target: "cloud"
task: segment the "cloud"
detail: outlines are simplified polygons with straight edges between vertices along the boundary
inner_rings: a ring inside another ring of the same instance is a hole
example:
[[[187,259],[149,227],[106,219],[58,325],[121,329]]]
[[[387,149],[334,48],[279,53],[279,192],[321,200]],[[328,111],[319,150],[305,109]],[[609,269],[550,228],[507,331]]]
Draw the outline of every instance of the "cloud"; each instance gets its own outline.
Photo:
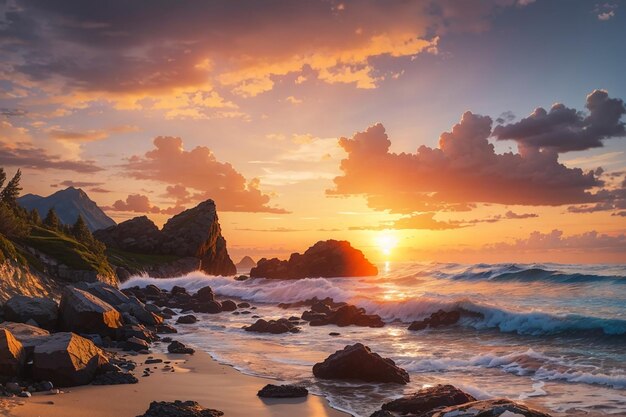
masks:
[[[69,107],[82,107],[98,102],[110,102],[120,109],[153,109],[165,112],[167,118],[201,118],[234,113],[215,112],[214,109],[234,109],[238,106],[226,98],[229,94],[251,97],[273,89],[280,77],[293,74],[298,83],[305,78],[331,84],[340,83],[364,89],[375,88],[381,82],[380,69],[382,60],[403,61],[420,54],[437,52],[438,36],[452,32],[481,31],[487,29],[496,10],[521,4],[519,0],[496,0],[463,2],[434,0],[408,2],[400,0],[378,1],[345,1],[342,10],[333,2],[277,0],[268,5],[252,0],[233,2],[190,0],[180,7],[174,7],[167,2],[112,0],[106,4],[89,7],[76,1],[17,0],[0,4],[0,51],[3,57],[3,73],[10,74],[13,86],[27,93],[42,91],[48,92],[50,102]]]
[[[516,141],[521,150],[526,148],[550,150],[557,152],[579,151],[603,146],[603,140],[613,138],[622,137],[626,135],[625,123],[620,120],[626,112],[626,107],[622,99],[610,98],[605,90],[595,90],[587,96],[585,108],[590,112],[586,115],[572,108],[567,107],[560,103],[554,104],[548,112],[543,108],[539,107],[529,116],[516,123],[496,127],[493,132],[493,136],[500,140],[512,139]]]
[[[159,207],[152,205],[152,204],[147,196],[138,194],[127,195],[127,198],[124,200],[118,200],[110,207],[105,207],[104,210],[117,211],[140,213],[159,213],[162,211]]]
[[[118,134],[122,133],[135,132],[139,130],[137,126],[123,125],[121,126],[115,126],[110,128],[97,130],[97,129],[82,131],[67,130],[56,128],[48,130],[50,138],[61,141],[76,142],[90,142],[102,140],[107,138],[112,134]]]
[[[521,219],[534,218],[539,217],[539,215],[535,213],[525,213],[519,214],[515,213],[512,211],[507,211],[504,216],[507,219]]]
[[[58,184],[54,184],[51,186],[55,187],[59,186],[70,187],[80,188],[93,187],[100,186],[104,184],[101,182],[78,181],[69,180],[66,180],[64,181],[63,181]]]
[[[73,160],[65,160],[59,155],[49,153],[45,150],[25,143],[20,143],[12,145],[0,142],[0,166],[14,166],[22,168],[27,168],[39,170],[52,169],[71,171],[79,173],[87,174],[96,173],[104,169],[96,165],[94,161],[88,160],[75,161]]]
[[[558,154],[539,150],[512,153],[496,154],[493,145],[487,140],[491,134],[492,120],[488,117],[466,112],[452,130],[441,134],[438,149],[420,145],[416,153],[389,153],[391,143],[382,124],[376,124],[350,138],[340,138],[339,143],[349,156],[341,161],[342,175],[334,179],[335,187],[326,193],[333,196],[362,195],[366,197],[371,208],[401,213],[428,211],[466,209],[469,204],[484,203],[527,205],[557,205],[595,202],[600,198],[588,191],[603,184],[592,172],[585,172],[577,168],[568,168],[558,162]]]
[[[608,2],[601,4],[597,4],[594,10],[597,15],[598,20],[603,21],[607,21],[615,17],[615,12],[617,8],[617,4],[613,4]]]
[[[175,193],[174,198],[184,193],[183,188],[196,190],[189,201],[199,201],[207,199],[214,199],[220,211],[286,213],[285,209],[269,206],[270,196],[262,192],[259,188],[259,180],[254,178],[249,181],[229,163],[219,162],[209,148],[200,146],[188,151],[184,149],[182,139],[177,137],[168,137],[160,136],[153,140],[155,148],[149,151],[142,156],[132,156],[123,167],[130,177],[141,180],[151,180],[172,186],[166,190],[170,193]]]
[[[27,115],[28,113],[27,111],[23,109],[9,108],[0,108],[0,116],[11,117],[21,117]]]
[[[113,192],[111,190],[100,187],[93,187],[88,190],[89,192],[102,193],[109,193]]]
[[[561,250],[591,250],[596,251],[609,250],[626,251],[626,235],[622,234],[613,236],[593,231],[583,233],[569,236],[565,236],[563,231],[555,229],[548,233],[542,233],[538,231],[532,232],[528,238],[522,239],[517,239],[512,243],[501,242],[491,245],[487,245],[484,249],[498,251],[538,251]]]

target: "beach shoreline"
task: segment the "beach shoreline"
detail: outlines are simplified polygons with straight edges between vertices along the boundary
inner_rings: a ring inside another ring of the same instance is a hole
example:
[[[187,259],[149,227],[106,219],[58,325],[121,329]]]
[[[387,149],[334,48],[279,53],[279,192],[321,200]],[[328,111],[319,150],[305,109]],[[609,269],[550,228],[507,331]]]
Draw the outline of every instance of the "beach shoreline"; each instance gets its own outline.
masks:
[[[62,389],[63,393],[55,395],[35,394],[30,398],[9,398],[0,403],[0,414],[11,417],[83,417],[87,410],[90,417],[133,417],[142,415],[148,408],[151,401],[196,401],[203,407],[223,411],[225,416],[240,417],[246,416],[271,417],[307,416],[314,417],[349,417],[350,415],[332,408],[325,398],[311,394],[305,398],[287,399],[262,399],[257,396],[257,392],[268,383],[276,383],[276,380],[247,375],[228,365],[221,364],[204,351],[198,351],[193,355],[188,355],[161,353],[141,354],[130,357],[138,364],[135,373],[139,380],[138,384],[98,386],[91,385]],[[149,357],[163,359],[162,363],[145,365],[145,360]],[[152,372],[148,377],[140,377],[145,368],[150,368]],[[163,370],[167,360],[175,371]]]

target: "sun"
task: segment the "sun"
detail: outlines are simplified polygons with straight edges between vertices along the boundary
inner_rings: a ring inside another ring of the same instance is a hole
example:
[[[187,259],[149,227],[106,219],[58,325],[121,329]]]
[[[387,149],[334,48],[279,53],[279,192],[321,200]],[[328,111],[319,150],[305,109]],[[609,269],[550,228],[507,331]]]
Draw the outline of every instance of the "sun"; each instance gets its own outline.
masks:
[[[391,254],[393,249],[397,246],[398,242],[397,236],[392,231],[386,230],[376,235],[375,240],[376,244],[383,254],[387,256]]]

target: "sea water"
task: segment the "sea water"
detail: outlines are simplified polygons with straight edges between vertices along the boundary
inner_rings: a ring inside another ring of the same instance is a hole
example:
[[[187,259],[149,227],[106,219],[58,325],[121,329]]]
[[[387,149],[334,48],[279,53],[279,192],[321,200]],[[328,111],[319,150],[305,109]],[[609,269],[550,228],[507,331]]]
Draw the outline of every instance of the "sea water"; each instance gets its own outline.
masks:
[[[310,391],[327,397],[333,406],[359,416],[368,416],[386,401],[434,384],[451,383],[480,399],[504,397],[549,410],[555,416],[626,416],[626,265],[501,264],[388,263],[380,265],[380,276],[361,278],[314,278],[295,280],[250,279],[236,282],[232,277],[211,277],[198,272],[172,279],[133,277],[123,287],[154,284],[167,290],[178,284],[192,292],[207,285],[211,286],[219,298],[250,301],[256,307],[247,314],[197,314],[201,319],[194,325],[179,326],[179,339],[206,351],[219,361],[232,365],[243,372],[306,385]],[[241,328],[256,321],[253,314],[268,319],[300,315],[307,308],[281,309],[276,305],[313,298],[329,297],[365,308],[368,313],[380,315],[387,324],[382,328],[344,327],[303,325],[299,334],[272,335],[246,332]],[[382,356],[391,358],[410,373],[411,381],[407,386],[316,380],[311,373],[312,366],[337,350],[357,342],[363,343]],[[440,309],[463,311],[459,325],[415,332],[407,330],[409,323],[426,317]],[[330,336],[329,332],[339,332],[341,336]]]

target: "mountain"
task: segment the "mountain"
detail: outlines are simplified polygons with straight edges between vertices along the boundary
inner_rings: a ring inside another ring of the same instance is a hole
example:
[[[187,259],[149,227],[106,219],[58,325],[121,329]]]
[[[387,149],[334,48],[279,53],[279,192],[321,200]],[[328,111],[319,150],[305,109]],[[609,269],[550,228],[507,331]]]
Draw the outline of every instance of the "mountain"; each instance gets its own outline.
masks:
[[[70,187],[46,197],[32,194],[27,194],[17,199],[18,204],[29,211],[35,208],[44,219],[49,209],[54,208],[61,222],[65,224],[74,224],[80,213],[90,230],[93,231],[116,225],[115,221],[106,215],[89,197],[82,189]]]
[[[236,264],[236,268],[244,270],[245,269],[249,269],[253,268],[257,266],[257,263],[249,256],[245,256]]]

